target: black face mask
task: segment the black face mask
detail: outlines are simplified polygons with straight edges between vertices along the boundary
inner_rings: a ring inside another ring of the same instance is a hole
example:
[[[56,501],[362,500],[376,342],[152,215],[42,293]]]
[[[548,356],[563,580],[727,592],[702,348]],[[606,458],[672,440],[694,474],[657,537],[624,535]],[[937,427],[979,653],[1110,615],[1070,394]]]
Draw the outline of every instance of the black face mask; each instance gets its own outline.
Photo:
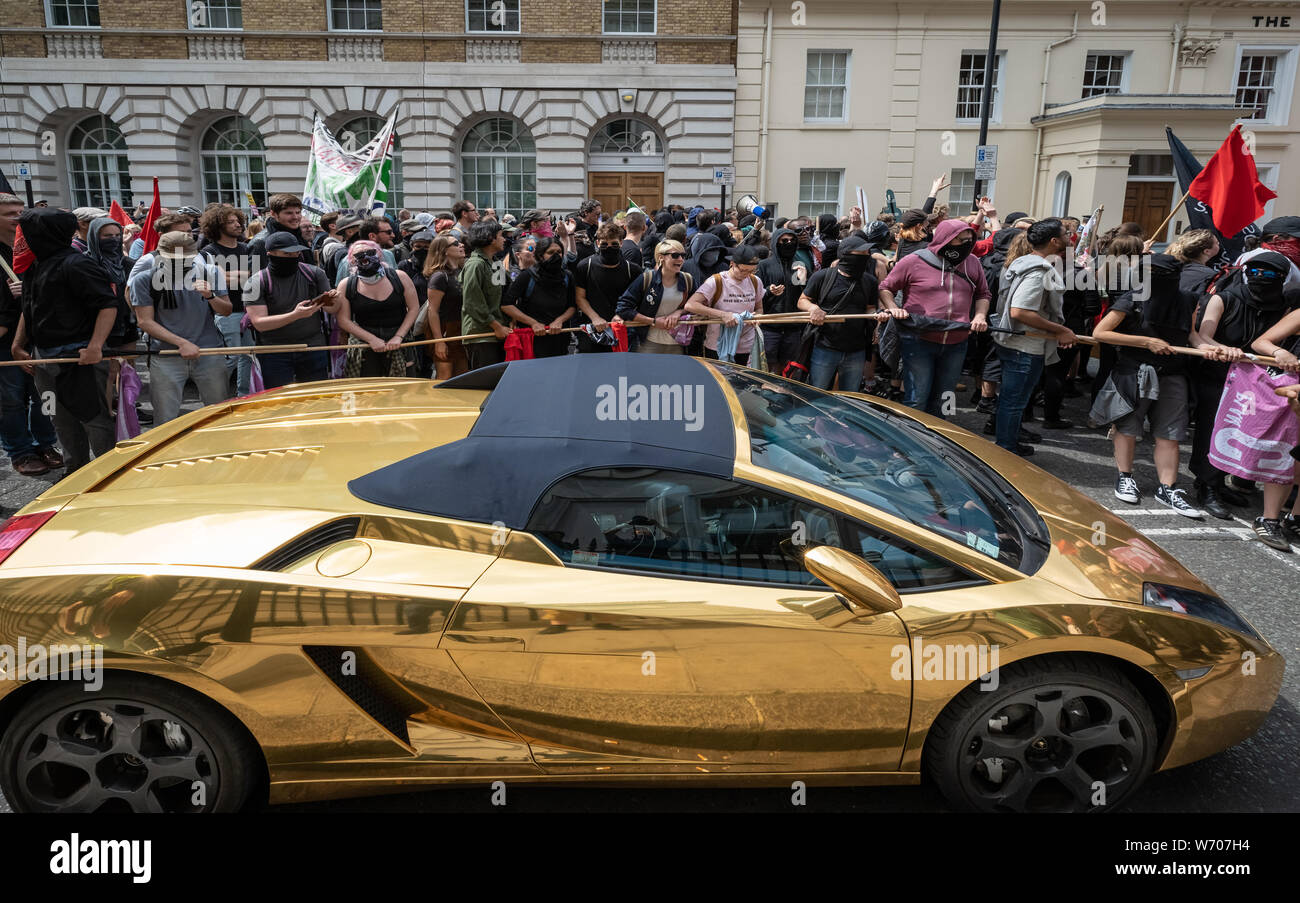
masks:
[[[538,265],[539,271],[548,275],[559,275],[563,264],[563,254],[556,254],[541,261]]]
[[[973,245],[969,243],[958,245],[949,244],[942,249],[941,254],[945,261],[954,266],[960,264],[971,252]]]
[[[622,258],[621,248],[617,247],[601,247],[599,251],[600,258],[603,264],[608,265],[613,265],[619,262]]]
[[[272,274],[279,277],[286,277],[291,275],[296,272],[299,261],[297,257],[284,258],[286,257],[270,256],[269,263]]]
[[[359,254],[354,259],[358,274],[365,276],[373,276],[379,272],[381,265],[379,257],[372,254],[363,255]]]
[[[111,237],[98,239],[98,246],[101,253],[104,257],[118,257],[122,256],[123,242],[121,237]]]
[[[850,278],[860,278],[865,272],[871,257],[865,255],[849,254],[838,259],[836,266],[845,274]]]
[[[715,249],[703,252],[700,256],[699,263],[702,268],[707,269],[714,267],[718,262],[721,252]]]
[[[410,256],[415,260],[418,266],[422,268],[427,257],[428,249],[426,248],[422,248],[418,249],[413,249]]]
[[[1281,309],[1286,303],[1283,295],[1284,277],[1273,280],[1265,281],[1257,279],[1248,281],[1247,286],[1252,304],[1262,310],[1273,311]]]
[[[785,258],[790,258],[794,256],[796,248],[796,243],[792,240],[783,240],[777,243],[777,252],[780,257]]]

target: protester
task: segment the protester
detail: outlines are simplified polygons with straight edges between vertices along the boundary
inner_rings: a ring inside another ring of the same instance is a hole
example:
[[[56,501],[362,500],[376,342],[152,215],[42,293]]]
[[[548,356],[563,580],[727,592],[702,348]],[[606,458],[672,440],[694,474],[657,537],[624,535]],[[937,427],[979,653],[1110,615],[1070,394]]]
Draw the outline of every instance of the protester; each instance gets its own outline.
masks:
[[[306,350],[260,354],[258,358],[264,387],[270,389],[294,383],[324,380],[329,374],[329,352],[314,349],[328,344],[324,313],[337,313],[340,299],[322,269],[300,260],[302,246],[289,232],[280,232],[267,240],[268,267],[251,276],[243,287],[244,304],[259,345],[306,344]]]
[[[686,347],[671,333],[680,325],[685,300],[693,294],[695,282],[692,276],[683,270],[685,251],[682,243],[675,240],[664,240],[656,246],[654,254],[655,268],[645,271],[628,286],[618,303],[617,319],[641,331],[636,349],[638,353],[684,354]]]
[[[762,307],[763,314],[788,314],[798,311],[800,298],[809,279],[807,268],[795,259],[797,240],[795,234],[787,229],[778,229],[773,235],[772,245],[776,250],[760,263],[755,273],[766,287]],[[799,350],[805,328],[804,324],[783,325],[764,323],[761,328],[768,368],[772,372],[780,374],[790,360]]]
[[[871,246],[862,236],[853,235],[836,243],[837,257],[829,265],[813,275],[798,302],[798,309],[807,311],[811,322],[818,326],[809,364],[809,382],[817,388],[856,392],[861,390],[873,323],[861,319],[846,320],[841,323],[825,323],[826,315],[857,315],[876,312],[878,305],[878,281],[872,271]]]
[[[479,214],[476,207],[471,201],[461,199],[455,202],[452,207],[451,216],[455,221],[455,225],[451,229],[453,236],[464,241],[467,237],[470,229],[479,219]]]
[[[433,233],[423,229],[408,237],[409,251],[407,255],[398,265],[399,270],[406,273],[411,279],[415,287],[417,299],[426,299],[428,285],[424,270],[429,247],[434,237]]]
[[[647,237],[649,225],[648,219],[645,213],[639,210],[630,210],[622,223],[626,233],[621,244],[622,257],[629,263],[636,266],[640,271],[644,266],[644,257],[642,247]]]
[[[1092,407],[1091,419],[1098,424],[1114,424],[1113,447],[1118,474],[1114,494],[1122,501],[1136,506],[1142,497],[1132,469],[1137,440],[1144,434],[1144,422],[1149,420],[1155,443],[1154,460],[1160,485],[1155,494],[1156,501],[1189,518],[1201,518],[1204,514],[1186,499],[1184,490],[1176,488],[1179,460],[1179,443],[1185,438],[1188,424],[1188,389],[1185,357],[1174,353],[1174,347],[1187,345],[1205,350],[1212,360],[1229,360],[1241,352],[1198,337],[1193,327],[1195,301],[1179,289],[1179,261],[1164,254],[1151,257],[1150,285],[1139,284],[1119,295],[1094,331],[1094,338],[1119,348],[1115,364]]]
[[[107,211],[97,207],[78,207],[73,212],[77,220],[76,234],[73,238],[71,244],[78,251],[84,254],[88,248],[87,234],[90,223],[95,219],[108,216]]]
[[[1281,510],[1289,493],[1300,484],[1300,428],[1291,411],[1268,399],[1275,406],[1269,422],[1252,429],[1252,439],[1260,440],[1257,444],[1270,455],[1286,450],[1289,445],[1292,462],[1287,465],[1289,473],[1270,474],[1263,481],[1263,514],[1255,520],[1253,527],[1257,537],[1267,545],[1281,551],[1291,551],[1291,543],[1300,543],[1300,490],[1296,494],[1290,512],[1283,516]],[[1293,309],[1252,343],[1253,351],[1273,356],[1278,363],[1278,368],[1291,377],[1269,381],[1271,389],[1281,385],[1294,385],[1300,368],[1300,309]],[[1292,400],[1291,405],[1300,414],[1300,408]],[[1275,468],[1283,472],[1287,468]]]
[[[1033,444],[1020,443],[1021,419],[1046,365],[1058,361],[1058,348],[1068,349],[1075,344],[1076,336],[1064,323],[1064,280],[1051,264],[1060,260],[1068,247],[1068,237],[1060,219],[1049,218],[1036,223],[1027,230],[1026,239],[1032,250],[1012,263],[1002,277],[1005,284],[1005,297],[999,303],[1002,309],[1001,326],[1019,333],[1041,333],[1050,339],[1033,335],[994,333],[997,354],[1001,364],[1001,391],[997,404],[995,441],[1000,447],[1024,457],[1034,454]]]
[[[0,442],[15,471],[24,476],[37,476],[64,465],[63,455],[55,448],[58,439],[53,422],[45,412],[32,374],[25,367],[0,367]],[[22,200],[12,194],[0,193],[0,258],[4,263],[0,273],[0,361],[14,360],[11,346],[21,313],[22,281],[10,279],[16,230],[23,210]]]
[[[450,235],[438,235],[431,241],[424,268],[427,285],[428,306],[425,329],[425,338],[436,339],[461,335],[462,291],[457,275],[466,260],[465,244]],[[455,341],[432,345],[436,379],[443,380],[466,371],[467,363],[463,342]]]
[[[616,314],[619,300],[633,280],[641,276],[642,266],[625,259],[624,227],[609,221],[597,229],[597,254],[587,257],[575,266],[575,300],[579,310],[595,332],[603,333]],[[579,353],[610,352],[614,346],[585,333],[578,333],[578,349]],[[639,245],[633,245],[637,255],[639,259]]]
[[[1180,288],[1184,291],[1200,296],[1217,274],[1217,269],[1209,265],[1209,261],[1217,258],[1220,252],[1220,244],[1214,232],[1208,229],[1192,229],[1184,232],[1173,240],[1166,249],[1167,253],[1182,263],[1180,275]]]
[[[78,358],[80,363],[34,366],[34,384],[41,396],[54,396],[53,421],[69,474],[113,448],[117,436],[108,403],[109,363],[101,356],[118,314],[118,302],[111,289],[111,277],[97,261],[72,247],[72,239],[77,229],[77,218],[71,213],[53,208],[38,208],[21,213],[18,225],[35,260],[22,278],[21,313],[10,344],[14,360]]]
[[[415,321],[420,305],[413,281],[406,272],[383,265],[380,244],[362,239],[351,246],[348,253],[350,274],[339,283],[337,293],[339,297],[337,318],[341,329],[349,335],[344,374],[346,378],[383,376],[402,377],[406,375],[407,359],[400,347]]]
[[[907,312],[893,316],[919,315],[962,326],[943,330],[916,330],[900,327],[899,340],[905,405],[941,417],[946,393],[953,393],[965,358],[968,334],[986,331],[990,295],[981,266],[969,256],[976,237],[972,228],[962,220],[946,220],[937,227],[932,242],[925,248],[900,260],[879,287],[881,302],[886,310]],[[895,301],[895,293],[905,294],[902,308]]]
[[[339,272],[347,254],[348,247],[359,238],[361,227],[364,221],[363,217],[355,213],[345,212],[334,223],[334,234],[321,245],[319,256],[321,269],[330,274]]]
[[[311,251],[311,242],[302,233],[302,201],[298,196],[286,193],[271,195],[265,220],[265,232],[249,242],[249,250],[253,260],[252,268],[254,272],[263,269],[266,265],[266,243],[272,235],[286,231],[295,239],[295,243],[304,248],[299,257],[304,264],[314,265],[316,259]]]
[[[500,225],[495,222],[474,223],[468,230],[468,248],[471,253],[460,274],[463,301],[462,308],[462,335],[469,336],[491,333],[478,338],[468,338],[463,341],[470,371],[505,361],[504,340],[509,336],[508,321],[501,309],[502,286],[495,274],[499,272],[493,261],[493,256],[504,251],[505,236]]]
[[[750,245],[740,245],[729,252],[730,266],[725,272],[716,273],[698,285],[684,306],[686,312],[704,318],[722,318],[728,330],[726,346],[722,345],[724,325],[708,325],[704,346],[706,358],[732,360],[742,365],[748,363],[757,332],[755,325],[746,321],[759,311],[759,302],[763,295],[763,285],[754,274],[765,252]]]
[[[245,313],[242,288],[249,277],[252,257],[249,245],[242,240],[247,220],[239,208],[226,204],[218,204],[206,210],[200,219],[200,227],[207,241],[201,253],[222,270],[228,290],[227,295],[231,303],[231,314],[216,317],[216,323],[226,347],[247,347],[253,344],[252,330],[243,324]],[[252,359],[248,354],[236,354],[226,358],[227,371],[236,376],[236,396],[241,397],[249,395]]]
[[[564,266],[563,246],[554,238],[537,237],[535,247],[536,264],[520,273],[507,289],[501,309],[519,327],[530,327],[534,334],[532,341],[533,356],[539,358],[560,356],[567,353],[571,335],[558,332],[577,311],[575,280]],[[612,229],[622,231],[615,224]]]

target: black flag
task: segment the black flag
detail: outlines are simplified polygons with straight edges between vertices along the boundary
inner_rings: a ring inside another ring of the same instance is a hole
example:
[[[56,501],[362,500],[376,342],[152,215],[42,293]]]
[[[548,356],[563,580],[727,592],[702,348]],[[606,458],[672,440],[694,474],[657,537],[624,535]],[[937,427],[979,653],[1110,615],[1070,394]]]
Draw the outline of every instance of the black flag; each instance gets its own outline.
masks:
[[[1221,249],[1218,257],[1208,261],[1208,265],[1218,267],[1232,264],[1244,250],[1244,237],[1260,232],[1253,223],[1229,239],[1225,239],[1214,226],[1211,207],[1202,201],[1188,197],[1186,207],[1191,228],[1212,230],[1218,239]],[[1170,127],[1166,126],[1167,138],[1181,192],[1186,193],[1192,182],[1201,171],[1202,165],[1180,140],[1175,136]]]
[[[0,172],[0,193],[17,194],[5,175],[1,169]]]

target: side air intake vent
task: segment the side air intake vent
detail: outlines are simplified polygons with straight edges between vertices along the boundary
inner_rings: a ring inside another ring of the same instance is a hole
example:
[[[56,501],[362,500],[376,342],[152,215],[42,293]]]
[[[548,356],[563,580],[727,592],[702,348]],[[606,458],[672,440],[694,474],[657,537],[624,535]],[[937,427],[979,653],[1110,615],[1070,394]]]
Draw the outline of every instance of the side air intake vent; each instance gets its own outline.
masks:
[[[359,516],[330,522],[315,528],[296,538],[252,565],[251,570],[280,571],[304,557],[324,549],[335,543],[356,537],[360,523]]]
[[[361,649],[327,646],[304,646],[303,651],[323,673],[354,703],[379,724],[404,743],[409,744],[409,736],[406,725],[408,717],[423,710],[423,706],[407,693],[377,664]],[[354,668],[344,668],[345,652],[355,654]]]

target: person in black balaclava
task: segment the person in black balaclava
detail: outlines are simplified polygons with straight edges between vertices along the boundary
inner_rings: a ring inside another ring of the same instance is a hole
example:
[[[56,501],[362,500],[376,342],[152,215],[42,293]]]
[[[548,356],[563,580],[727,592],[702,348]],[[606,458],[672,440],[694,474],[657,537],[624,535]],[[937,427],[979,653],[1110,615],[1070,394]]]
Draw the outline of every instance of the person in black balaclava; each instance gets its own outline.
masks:
[[[836,259],[839,242],[839,219],[832,213],[823,213],[818,217],[817,232],[823,247],[821,251],[820,264],[822,268],[830,266]]]
[[[762,301],[762,313],[767,314],[782,314],[796,311],[798,300],[809,277],[806,267],[796,259],[797,239],[794,233],[786,229],[779,229],[773,234],[771,245],[773,252],[759,264],[756,274],[767,289]],[[763,325],[761,329],[768,367],[771,372],[780,374],[789,360],[798,350],[801,341],[804,324],[792,325]]]
[[[682,271],[689,273],[694,280],[694,285],[699,286],[712,275],[726,271],[730,265],[729,261],[725,256],[726,247],[721,239],[710,231],[696,236],[696,255],[687,261]]]
[[[570,272],[564,267],[565,257],[562,245],[555,238],[537,237],[534,266],[522,271],[507,288],[501,301],[501,310],[519,326],[531,327],[534,333],[533,351],[536,358],[561,356],[567,353],[570,342],[570,334],[556,334],[576,312],[575,282]]]
[[[13,338],[14,359],[67,357],[81,358],[79,364],[48,365],[35,367],[34,382],[42,397],[55,397],[53,418],[69,474],[96,457],[110,451],[116,442],[115,427],[106,399],[110,364],[101,356],[119,312],[118,299],[112,292],[112,278],[100,262],[72,248],[71,242],[78,226],[74,214],[53,208],[37,208],[22,213],[18,224],[37,261],[23,274],[22,313]]]
[[[720,223],[710,227],[707,233],[717,237],[721,240],[724,246],[729,249],[736,246],[737,242],[732,234],[730,225],[724,223]]]

